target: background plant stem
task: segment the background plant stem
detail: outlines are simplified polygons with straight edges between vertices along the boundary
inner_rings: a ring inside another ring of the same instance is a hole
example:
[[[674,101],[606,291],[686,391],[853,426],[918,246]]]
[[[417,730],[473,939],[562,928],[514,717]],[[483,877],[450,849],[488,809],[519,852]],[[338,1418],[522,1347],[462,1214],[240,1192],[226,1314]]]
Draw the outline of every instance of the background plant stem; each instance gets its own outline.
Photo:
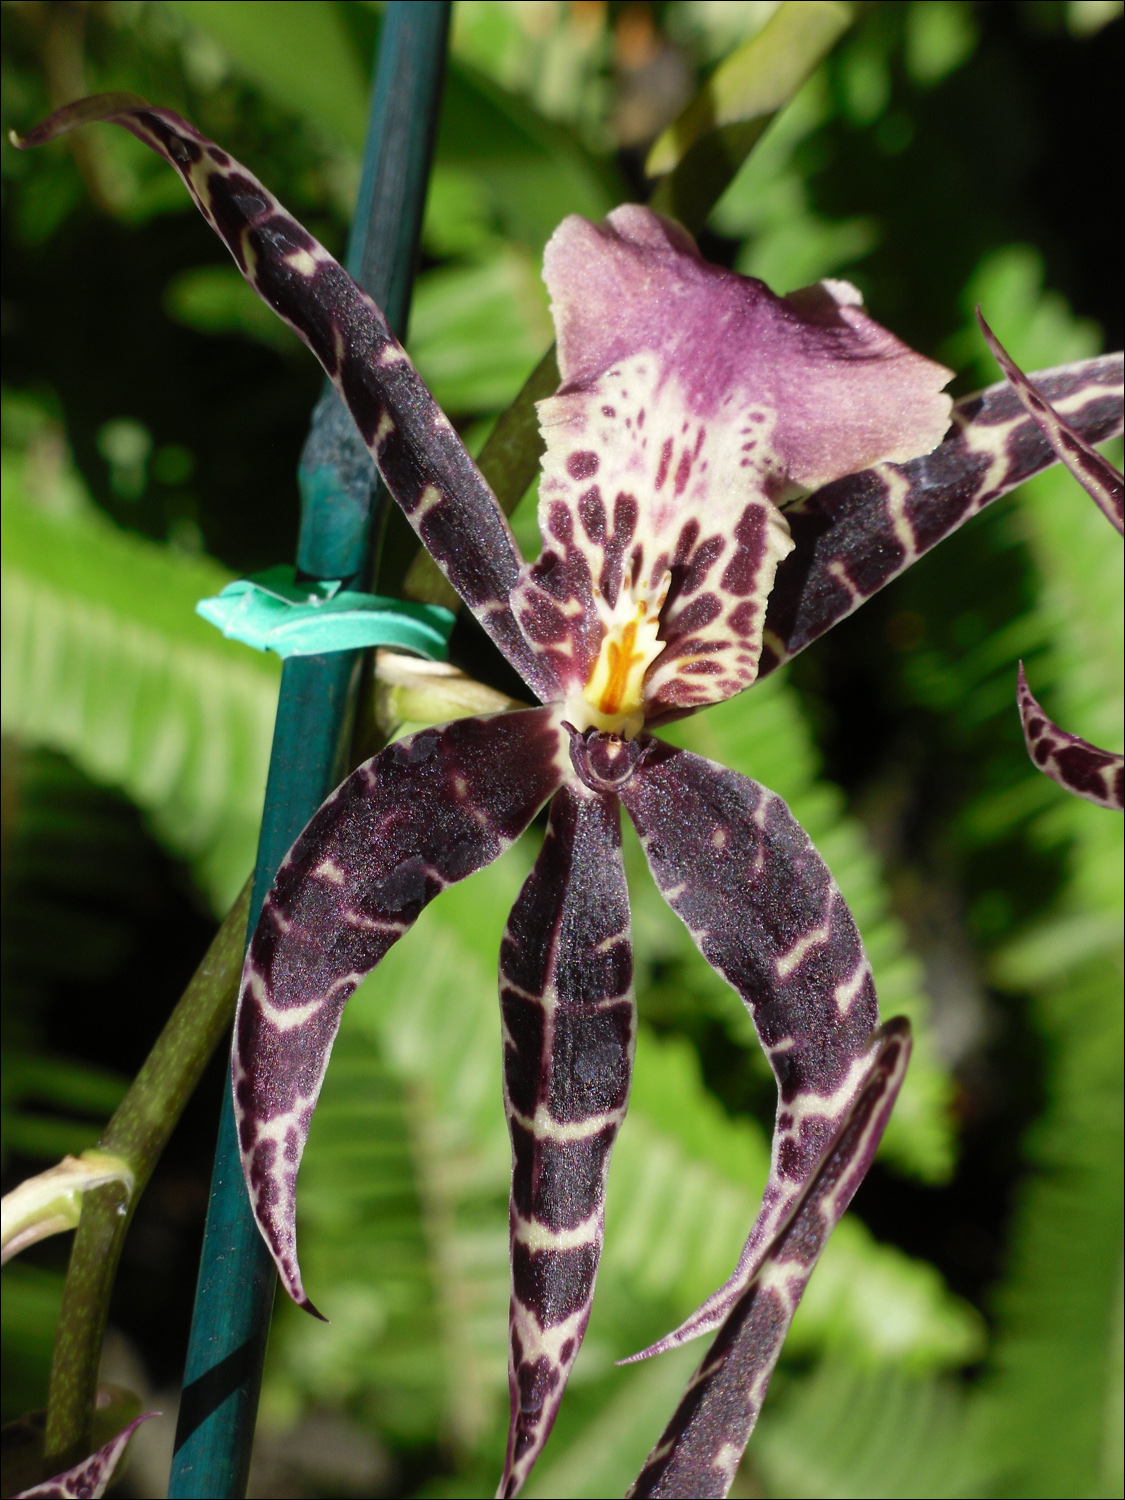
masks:
[[[125,1158],[136,1178],[131,1196],[120,1182],[86,1192],[68,1267],[50,1377],[45,1442],[48,1473],[65,1467],[88,1452],[100,1359],[112,1290],[124,1240],[138,1201],[185,1106],[232,1019],[242,963],[251,889],[247,881],[98,1144],[99,1148]]]

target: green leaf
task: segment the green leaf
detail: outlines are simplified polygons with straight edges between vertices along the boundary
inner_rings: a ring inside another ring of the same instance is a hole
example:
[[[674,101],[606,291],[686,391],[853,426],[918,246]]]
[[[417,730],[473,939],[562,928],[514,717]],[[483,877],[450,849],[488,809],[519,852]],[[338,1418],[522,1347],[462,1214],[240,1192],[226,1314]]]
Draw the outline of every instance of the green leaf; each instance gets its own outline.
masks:
[[[278,663],[227,641],[194,614],[195,601],[218,592],[231,576],[209,559],[188,557],[119,530],[83,499],[73,470],[47,494],[36,491],[24,452],[3,450],[3,668],[0,698],[4,731],[26,742],[62,750],[94,779],[119,787],[151,816],[155,830],[175,852],[189,861],[216,911],[226,911],[253,860],[271,739],[278,678]]]
[[[363,57],[348,25],[345,7],[334,0],[257,0],[253,5],[233,4],[226,0],[169,0],[173,8],[191,25],[221,44],[242,71],[277,102],[329,130],[357,153],[362,150],[367,122],[370,68],[374,55]]]
[[[710,214],[708,223],[722,235],[744,241],[737,258],[736,270],[762,279],[778,292],[791,291],[862,259],[878,244],[881,234],[879,222],[871,217],[855,217],[840,221],[829,220],[814,208],[802,164],[802,153],[809,151],[810,139],[832,116],[832,100],[827,76],[823,70],[812,76],[775,120]]]
[[[504,235],[519,239],[537,255],[561,219],[572,212],[597,221],[628,194],[613,164],[596,159],[566,127],[544,120],[518,98],[495,85],[467,63],[450,58],[437,143],[437,163],[471,173],[482,184]]]
[[[756,35],[721,62],[693,100],[655,142],[644,165],[647,176],[665,178],[652,198],[653,206],[697,230],[776,113],[790,100],[851,23],[851,7],[833,0],[787,0]]]
[[[705,86],[651,147],[645,165],[649,177],[661,176],[676,167],[699,140],[721,127],[748,122],[766,122],[784,105],[852,21],[850,6],[830,0],[817,0],[796,4],[791,1],[780,6],[769,23],[717,66]]]
[[[199,332],[215,335],[239,334],[284,353],[296,352],[301,346],[296,334],[269,309],[249,286],[234,266],[199,266],[177,273],[167,285],[163,299],[165,310],[174,321]]]
[[[464,172],[480,183],[502,232],[518,239],[538,253],[562,216],[573,211],[597,220],[625,194],[613,166],[597,161],[567,129],[544,120],[516,97],[499,88],[465,62],[450,57],[437,144],[438,164]],[[369,72],[374,51],[367,57],[354,35],[355,7],[325,0],[260,0],[253,6],[214,0],[172,0],[186,21],[226,49],[239,71],[258,85],[274,102],[329,131],[349,152],[362,152],[368,112]]]
[[[63,1276],[17,1260],[5,1267],[0,1278],[0,1330],[3,1353],[2,1420],[7,1423],[26,1412],[44,1407],[56,1324],[61,1304]]]
[[[749,1465],[769,1495],[779,1497],[821,1496],[837,1500],[905,1500],[909,1497],[972,1497],[990,1493],[990,1466],[976,1459],[967,1437],[964,1394],[949,1381],[916,1379],[896,1369],[863,1370],[840,1357],[827,1360],[811,1378],[796,1383],[772,1411],[767,1403],[749,1455]]]
[[[1064,876],[1050,908],[1006,940],[987,962],[992,985],[1030,998],[1029,1015],[1043,1060],[1046,1103],[1023,1143],[1028,1170],[1016,1196],[1006,1275],[992,1297],[995,1326],[989,1358],[969,1410],[970,1439],[994,1473],[988,1493],[1026,1496],[1120,1494],[1122,1122],[1121,914],[1125,841],[1121,819],[1065,793],[1038,773],[1025,753],[1015,707],[1016,658],[1023,655],[1033,687],[1062,726],[1117,749],[1122,743],[1123,586],[1121,545],[1091,501],[1065,471],[1057,467],[1022,488],[1001,512],[974,524],[991,530],[992,557],[1018,547],[1027,579],[1025,613],[962,652],[935,650],[914,684],[920,700],[942,709],[951,739],[969,748],[1007,741],[1011,751],[994,754],[995,783],[968,804],[952,832],[963,853],[974,855],[1007,834],[1061,862]],[[971,305],[979,300],[1029,370],[1097,351],[1097,329],[1074,316],[1060,294],[1044,289],[1042,259],[1027,247],[1015,244],[985,256],[965,294],[966,330],[950,343],[984,380],[996,375],[971,327]]]
[[[1113,1496],[1121,1493],[1122,1141],[1123,1052],[1121,915],[1125,864],[1123,821],[1048,784],[1049,792],[1034,815],[1030,831],[1043,843],[1067,849],[1069,870],[1053,912],[996,954],[991,968],[995,983],[1033,992],[1033,1021],[1045,1044],[1047,1105],[1024,1144],[1032,1171],[1018,1195],[1010,1270],[995,1299],[997,1330],[990,1366],[972,1421],[976,1443],[1001,1469],[995,1494]],[[1065,727],[1115,749],[1122,745],[1125,589],[1121,547],[1095,506],[1064,470],[1056,468],[1022,489],[1016,498],[1012,527],[1025,541],[1040,578],[1040,609],[1049,626],[1046,648],[1027,664],[1046,709]],[[1042,291],[1041,263],[1019,246],[994,256],[981,273],[983,293],[1004,310],[1011,336],[1028,368],[1087,353],[1093,341],[1091,327],[1073,317],[1060,295]],[[1045,780],[1025,761],[1030,778]]]
[[[924,87],[934,86],[969,60],[975,50],[979,39],[979,31],[971,6],[960,0],[916,0],[907,11],[905,33],[905,57],[907,69],[914,80]]]
[[[430,176],[422,228],[422,243],[427,254],[436,260],[484,254],[495,250],[498,238],[485,185],[473,174],[461,168],[436,162]]]
[[[1037,1020],[1052,1044],[1048,1109],[1032,1130],[1029,1149],[1034,1171],[1018,1202],[1012,1265],[996,1300],[997,1336],[974,1424],[979,1451],[993,1456],[1004,1478],[996,1493],[1010,1496],[1111,1495],[1120,1493],[1121,1286],[1122,1264],[1122,1061],[1121,968],[1118,961],[1093,961],[1037,1000]]]
[[[107,1119],[123,1098],[127,1085],[126,1080],[107,1070],[55,1055],[29,1051],[16,1040],[6,1041],[0,1067],[0,1160],[6,1161],[11,1152],[33,1159],[56,1160],[68,1154],[77,1154],[95,1145]],[[89,1121],[73,1118],[74,1114],[94,1117]]]
[[[552,335],[545,288],[528,255],[511,245],[480,262],[423,272],[417,279],[412,303],[408,351],[439,405],[451,415],[496,411],[512,400]]]
[[[1091,320],[1075,318],[1062,294],[1044,288],[1044,265],[1041,253],[1031,245],[1009,243],[985,254],[960,298],[965,316],[965,326],[942,346],[941,357],[961,366],[971,363],[973,380],[981,385],[995,382],[999,373],[972,313],[978,303],[992,326],[997,330],[1020,367],[1030,371],[1095,355],[1101,347],[1100,331]]]

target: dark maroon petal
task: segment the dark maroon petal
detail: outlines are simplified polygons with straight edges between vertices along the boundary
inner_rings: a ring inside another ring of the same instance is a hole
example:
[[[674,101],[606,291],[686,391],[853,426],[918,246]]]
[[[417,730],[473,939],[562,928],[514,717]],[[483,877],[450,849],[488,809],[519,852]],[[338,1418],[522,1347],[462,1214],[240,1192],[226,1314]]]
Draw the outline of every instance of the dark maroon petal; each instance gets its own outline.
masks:
[[[876,1035],[863,1081],[830,1149],[791,1216],[767,1250],[757,1274],[735,1303],[629,1495],[636,1497],[726,1497],[759,1412],[787,1330],[814,1265],[870,1165],[905,1074],[910,1051],[909,1024],[902,1018],[890,1022]]]
[[[1059,413],[1045,396],[1018,367],[993,333],[978,307],[976,315],[988,345],[1025,408],[1036,422],[1057,457],[1077,479],[1119,533],[1125,533],[1125,477],[1093,448]]]
[[[441,889],[492,862],[520,835],[570,770],[552,709],[532,709],[484,719],[468,718],[400,740],[357,769],[316,812],[279,870],[248,951],[235,1027],[233,1086],[243,1165],[255,1216],[288,1291],[300,1304],[311,1307],[302,1287],[295,1249],[296,1174],[345,1001]]]
[[[796,548],[779,566],[767,609],[765,640],[759,677],[799,652],[983,508],[1056,461],[1054,451],[1007,381],[958,402],[950,433],[934,452],[903,465],[881,464],[828,485],[784,510]],[[1097,444],[1122,431],[1122,354],[1116,353],[1034,374],[1035,385],[1085,441]]]
[[[542,851],[512,911],[501,948],[500,989],[504,1042],[505,1103],[514,1152],[511,1203],[512,1278],[509,1375],[512,1415],[501,1496],[512,1496],[519,1490],[549,1434],[588,1320],[603,1235],[605,1178],[611,1149],[627,1105],[636,1031],[628,900],[621,855],[617,801],[571,783],[556,793]]]
[[[145,1422],[160,1413],[149,1412],[137,1417],[100,1449],[70,1469],[17,1494],[14,1500],[21,1500],[25,1497],[58,1497],[62,1500],[96,1500],[104,1494],[134,1432]]]
[[[709,962],[735,989],[746,1003],[779,1085],[771,1168],[760,1211],[732,1277],[683,1326],[644,1353],[660,1352],[719,1325],[761,1267],[767,1249],[790,1215],[840,1131],[868,1075],[873,1031],[878,1023],[878,1008],[870,968],[854,921],[823,860],[780,798],[742,775],[690,753],[650,739],[647,753],[619,794],[636,826],[656,883]]]
[[[254,176],[175,113],[152,107],[131,95],[110,94],[88,99],[59,111],[17,143],[23,146],[39,144],[78,126],[98,119],[121,125],[174,166],[212,229],[224,241],[249,285],[306,343],[340,392],[389,489],[432,556],[503,653],[544,702],[557,694],[548,663],[530,649],[507,602],[523,561],[502,511],[460,440],[388,328],[380,310],[318,242],[277,201]]]
[[[1125,757],[1102,750],[1081,738],[1062,731],[1044,712],[1029,689],[1022,661],[1019,665],[1017,697],[1025,741],[1031,761],[1042,772],[1068,791],[1105,808],[1121,811],[1125,806]]]

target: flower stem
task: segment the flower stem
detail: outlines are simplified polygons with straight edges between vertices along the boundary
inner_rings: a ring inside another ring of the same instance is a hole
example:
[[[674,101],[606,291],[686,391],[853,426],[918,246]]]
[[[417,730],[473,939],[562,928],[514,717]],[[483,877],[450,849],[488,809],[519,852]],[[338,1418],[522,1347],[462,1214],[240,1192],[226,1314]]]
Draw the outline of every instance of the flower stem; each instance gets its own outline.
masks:
[[[231,909],[99,1142],[100,1149],[126,1160],[136,1179],[132,1192],[120,1181],[86,1191],[68,1266],[50,1376],[45,1437],[46,1473],[68,1466],[89,1452],[99,1365],[110,1300],[125,1235],[140,1197],[186,1104],[233,1016],[245,944],[250,896],[249,880]]]

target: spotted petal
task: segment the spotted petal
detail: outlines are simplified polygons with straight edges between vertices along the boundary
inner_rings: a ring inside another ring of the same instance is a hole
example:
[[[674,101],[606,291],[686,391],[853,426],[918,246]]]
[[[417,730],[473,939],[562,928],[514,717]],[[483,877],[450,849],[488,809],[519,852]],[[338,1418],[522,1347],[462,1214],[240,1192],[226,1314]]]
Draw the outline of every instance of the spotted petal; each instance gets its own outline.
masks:
[[[710,964],[733,986],[748,1007],[778,1083],[778,1104],[770,1172],[759,1214],[732,1277],[679,1329],[644,1352],[657,1353],[717,1328],[746,1290],[840,1132],[869,1074],[872,1036],[879,1019],[873,979],[854,921],[822,858],[779,797],[739,773],[652,739],[620,796],[638,832],[655,882]]]
[[[636,1034],[628,898],[621,858],[617,802],[571,782],[556,794],[542,852],[512,911],[500,952],[500,990],[504,1032],[505,1103],[514,1154],[511,1204],[512,1272],[509,1375],[512,1424],[500,1496],[514,1495],[524,1481],[549,1434],[588,1321],[603,1233],[605,1180],[611,1149],[626,1108]]]
[[[883,463],[830,484],[785,508],[795,550],[780,564],[768,605],[760,677],[798,653],[984,508],[1057,460],[1057,455],[1011,386],[1003,381],[956,403],[950,432],[934,452],[904,464]],[[1117,352],[1034,374],[1035,386],[1088,444],[1097,443],[1121,434],[1123,406],[1122,355]]]
[[[831,1232],[843,1214],[870,1165],[904,1077],[910,1051],[909,1023],[900,1018],[883,1027],[874,1042],[866,1076],[836,1139],[789,1219],[771,1244],[758,1270],[731,1310],[666,1429],[629,1493],[630,1497],[725,1497],[761,1408],[768,1383],[800,1297]]]
[[[41,1483],[18,1492],[14,1500],[29,1500],[33,1497],[54,1497],[58,1500],[100,1500],[114,1476],[130,1440],[137,1429],[145,1422],[160,1413],[148,1412],[137,1417],[98,1450],[69,1469]]]
[[[950,402],[940,391],[950,373],[906,348],[862,313],[857,292],[843,283],[824,283],[782,300],[758,282],[704,263],[686,231],[642,207],[616,209],[599,227],[573,217],[563,222],[546,249],[545,269],[559,341],[560,392],[538,408],[547,449],[539,494],[544,553],[522,579],[515,604],[525,630],[550,658],[568,691],[581,691],[590,675],[603,633],[642,600],[657,601],[669,580],[660,633],[665,648],[647,674],[648,716],[723,699],[752,682],[757,669],[765,604],[778,562],[792,547],[778,501],[884,458],[907,459],[935,447],[948,426]]]
[[[295,1197],[297,1170],[344,1005],[357,986],[440,890],[492,862],[523,832],[569,770],[552,710],[532,709],[493,717],[460,719],[443,728],[427,729],[394,744],[353,772],[317,811],[286,858],[265,904],[248,952],[235,1026],[234,1099],[243,1165],[255,1217],[291,1296],[311,1309],[301,1283],[295,1248]]]
[[[1099,453],[1058,412],[1040,389],[1018,367],[993,333],[978,307],[976,316],[991,350],[1016,394],[1036,422],[1055,454],[1086,490],[1119,534],[1125,533],[1125,477]]]
[[[390,492],[443,572],[502,652],[543,702],[557,695],[546,660],[531,651],[516,624],[508,600],[522,561],[506,518],[455,431],[433,399],[373,301],[248,170],[172,111],[152,107],[135,95],[107,93],[62,108],[16,143],[22,147],[42,144],[74,128],[98,120],[121,125],[174,166],[209,225],[223,240],[248,284],[307,344],[339,391]]]
[[[1077,736],[1064,732],[1045,713],[1031,692],[1021,661],[1018,673],[1018,704],[1027,750],[1035,766],[1067,791],[1106,808],[1119,811],[1125,809],[1125,757],[1105,751]]]

